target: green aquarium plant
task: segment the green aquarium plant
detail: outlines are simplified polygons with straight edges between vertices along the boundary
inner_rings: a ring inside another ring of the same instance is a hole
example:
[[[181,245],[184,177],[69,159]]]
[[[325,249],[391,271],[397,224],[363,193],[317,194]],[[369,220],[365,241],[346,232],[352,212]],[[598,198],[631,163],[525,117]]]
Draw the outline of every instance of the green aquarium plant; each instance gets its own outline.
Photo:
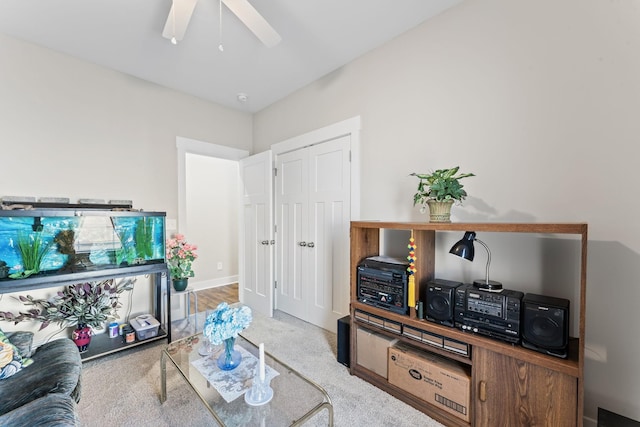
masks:
[[[115,233],[118,238],[120,243],[118,247],[115,251],[116,265],[127,264],[132,265],[136,257],[136,252],[133,240],[128,237],[132,235],[131,228],[126,226],[115,221],[117,219],[112,217],[112,222]]]
[[[137,221],[134,235],[136,252],[137,252],[137,258],[141,260],[145,260],[153,258],[153,239],[154,229],[153,218],[145,217]]]
[[[25,278],[40,272],[40,268],[43,258],[49,251],[54,241],[45,239],[42,232],[39,231],[28,234],[24,233],[18,233],[17,245],[22,261],[23,270],[19,272],[11,274],[9,277],[16,279]]]

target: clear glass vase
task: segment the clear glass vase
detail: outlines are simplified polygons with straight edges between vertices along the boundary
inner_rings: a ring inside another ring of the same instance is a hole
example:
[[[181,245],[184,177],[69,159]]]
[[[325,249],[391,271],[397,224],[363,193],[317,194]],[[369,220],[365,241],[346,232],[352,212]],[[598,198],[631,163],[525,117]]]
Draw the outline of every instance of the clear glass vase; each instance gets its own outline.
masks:
[[[228,371],[236,368],[241,363],[242,357],[241,353],[234,349],[235,342],[235,338],[229,338],[224,341],[224,350],[217,360],[217,366],[222,370]]]

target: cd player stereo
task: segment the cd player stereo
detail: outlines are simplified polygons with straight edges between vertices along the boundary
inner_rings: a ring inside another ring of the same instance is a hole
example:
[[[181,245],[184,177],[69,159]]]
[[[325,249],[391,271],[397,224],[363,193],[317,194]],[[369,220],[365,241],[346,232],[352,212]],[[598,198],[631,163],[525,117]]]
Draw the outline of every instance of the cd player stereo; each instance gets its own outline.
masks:
[[[455,307],[455,326],[465,331],[472,332],[496,338],[512,343],[520,343],[521,302],[524,295],[523,292],[503,289],[499,292],[491,292],[480,289],[471,284],[467,284],[456,288]]]
[[[392,258],[378,256],[364,259],[357,267],[357,295],[358,301],[370,305],[400,314],[408,314],[407,297],[408,275],[407,269],[408,263]]]

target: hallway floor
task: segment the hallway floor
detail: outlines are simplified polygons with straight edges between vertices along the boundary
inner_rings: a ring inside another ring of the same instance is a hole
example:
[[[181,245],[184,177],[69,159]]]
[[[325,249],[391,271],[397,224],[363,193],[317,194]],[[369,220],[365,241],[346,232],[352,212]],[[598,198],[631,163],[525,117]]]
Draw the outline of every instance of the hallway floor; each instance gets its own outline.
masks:
[[[196,291],[198,302],[198,314],[195,313],[195,299],[193,295],[189,293],[190,303],[190,312],[188,318],[183,318],[172,321],[172,341],[191,335],[202,330],[207,310],[214,310],[220,302],[226,302],[230,304],[239,301],[238,290],[238,283]]]

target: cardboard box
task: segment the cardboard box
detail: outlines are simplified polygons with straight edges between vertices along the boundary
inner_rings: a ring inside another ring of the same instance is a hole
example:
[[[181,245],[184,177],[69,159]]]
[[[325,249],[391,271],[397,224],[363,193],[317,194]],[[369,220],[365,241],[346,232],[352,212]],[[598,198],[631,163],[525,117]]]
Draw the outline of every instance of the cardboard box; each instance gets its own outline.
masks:
[[[362,366],[386,378],[387,378],[388,362],[388,348],[396,343],[398,340],[383,335],[362,327],[357,327],[357,343],[356,354],[357,364]]]
[[[431,353],[425,352],[404,344],[398,344],[388,349],[389,354],[388,377],[388,382],[468,422],[470,418],[469,410],[471,389],[470,368],[462,364]]]

